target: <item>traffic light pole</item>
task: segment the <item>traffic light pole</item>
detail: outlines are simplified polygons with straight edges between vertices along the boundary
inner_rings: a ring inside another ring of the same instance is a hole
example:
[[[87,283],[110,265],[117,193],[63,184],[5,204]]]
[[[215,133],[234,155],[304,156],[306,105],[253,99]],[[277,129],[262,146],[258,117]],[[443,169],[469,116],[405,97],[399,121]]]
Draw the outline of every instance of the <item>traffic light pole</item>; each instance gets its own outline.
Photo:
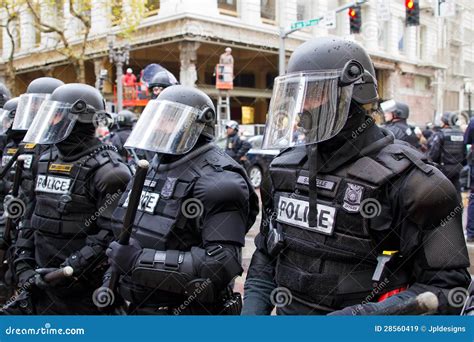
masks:
[[[280,27],[279,38],[279,74],[280,76],[285,74],[286,65],[285,52],[286,52],[285,45],[285,40],[288,36],[290,34],[296,31],[300,30],[305,27],[293,28],[286,31],[284,27]],[[338,13],[354,6],[362,5],[369,0],[357,0],[351,3],[341,6],[335,9],[334,12]],[[311,20],[318,22],[317,23],[321,22],[325,18],[322,16]],[[282,0],[279,4],[285,3]]]

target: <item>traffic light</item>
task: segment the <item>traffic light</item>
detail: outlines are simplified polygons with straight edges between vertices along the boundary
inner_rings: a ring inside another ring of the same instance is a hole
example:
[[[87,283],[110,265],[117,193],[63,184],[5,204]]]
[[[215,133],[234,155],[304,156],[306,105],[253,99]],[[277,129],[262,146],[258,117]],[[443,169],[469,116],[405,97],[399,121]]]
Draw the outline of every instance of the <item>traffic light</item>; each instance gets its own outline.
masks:
[[[359,6],[349,7],[349,12],[348,12],[350,20],[350,33],[353,34],[359,34],[361,30],[362,19],[361,12],[361,7]]]
[[[419,0],[406,0],[405,2],[406,14],[406,26],[418,26],[419,24],[420,9],[419,8]]]

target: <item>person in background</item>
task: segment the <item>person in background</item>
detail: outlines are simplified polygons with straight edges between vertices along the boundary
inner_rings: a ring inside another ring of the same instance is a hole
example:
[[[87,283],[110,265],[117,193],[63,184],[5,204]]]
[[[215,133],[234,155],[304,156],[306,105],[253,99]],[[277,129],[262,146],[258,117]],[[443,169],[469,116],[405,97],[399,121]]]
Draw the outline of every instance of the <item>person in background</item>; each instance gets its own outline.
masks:
[[[473,157],[466,159],[469,164],[470,168],[470,191],[468,208],[467,217],[466,232],[467,238],[467,242],[474,242],[474,168]],[[474,119],[472,117],[464,134],[464,142],[465,146],[470,145],[472,151],[472,146],[474,143]]]
[[[442,127],[440,131],[436,132],[433,136],[427,154],[430,160],[440,165],[440,169],[443,173],[452,183],[456,189],[460,199],[460,188],[459,175],[466,161],[466,150],[463,140],[463,133],[460,128],[456,124],[456,115],[452,113],[448,112],[443,114],[441,119],[442,123]]]
[[[126,74],[123,76],[122,81],[123,84],[125,89],[125,99],[133,99],[133,95],[135,90],[136,81],[137,79],[133,72],[132,68],[127,68]]]
[[[237,122],[231,119],[226,125],[227,135],[227,141],[226,145],[225,152],[238,163],[243,164],[247,161],[246,156],[251,147],[250,143],[241,139],[238,134],[239,130],[239,126]]]

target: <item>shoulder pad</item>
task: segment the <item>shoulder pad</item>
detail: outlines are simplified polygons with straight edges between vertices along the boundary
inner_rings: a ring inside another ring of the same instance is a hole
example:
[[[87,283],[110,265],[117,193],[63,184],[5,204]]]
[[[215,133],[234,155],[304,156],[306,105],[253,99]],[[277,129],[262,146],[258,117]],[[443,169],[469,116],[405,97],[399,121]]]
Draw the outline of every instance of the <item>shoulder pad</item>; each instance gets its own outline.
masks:
[[[42,153],[39,158],[39,161],[43,161],[54,160],[58,158],[58,153],[57,149],[53,149],[52,151],[49,149],[48,149],[43,152]]]
[[[402,173],[414,165],[427,174],[431,174],[432,170],[426,163],[426,157],[408,144],[402,143],[396,141],[380,150],[378,154],[373,158],[367,157],[362,157],[353,164],[348,171],[348,175],[368,182],[377,185],[383,184],[392,178]]]
[[[306,146],[299,146],[295,147],[291,147],[284,150],[271,161],[271,166],[277,166],[281,165],[290,166],[295,166],[302,165],[303,161],[307,158],[307,153]]]

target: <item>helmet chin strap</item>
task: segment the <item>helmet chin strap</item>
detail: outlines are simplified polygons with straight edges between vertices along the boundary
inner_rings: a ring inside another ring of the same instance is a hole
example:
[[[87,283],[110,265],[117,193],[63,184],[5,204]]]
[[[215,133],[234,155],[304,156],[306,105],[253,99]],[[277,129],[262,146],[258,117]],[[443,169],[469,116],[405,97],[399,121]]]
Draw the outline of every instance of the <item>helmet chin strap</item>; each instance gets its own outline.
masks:
[[[317,166],[318,148],[317,144],[311,144],[307,146],[308,163],[309,175],[309,205],[308,222],[310,227],[317,227],[318,220],[317,199]]]

